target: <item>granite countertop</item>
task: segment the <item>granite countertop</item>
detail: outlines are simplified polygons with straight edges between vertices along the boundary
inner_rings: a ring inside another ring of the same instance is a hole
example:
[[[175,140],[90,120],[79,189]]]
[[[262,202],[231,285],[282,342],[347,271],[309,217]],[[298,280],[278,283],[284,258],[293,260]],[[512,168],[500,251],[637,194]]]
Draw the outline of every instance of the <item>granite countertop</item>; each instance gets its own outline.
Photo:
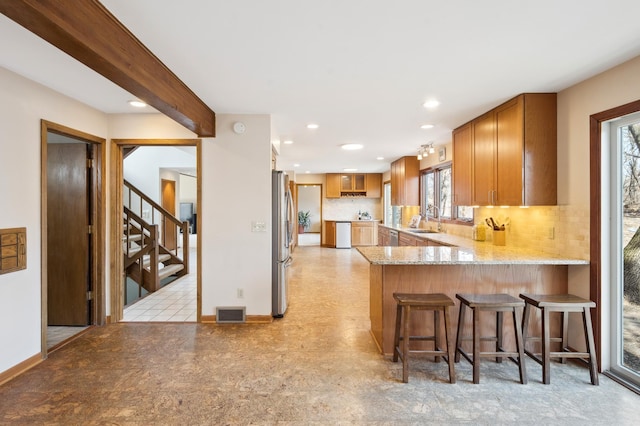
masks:
[[[446,245],[448,246],[417,246],[381,247],[377,246],[359,247],[358,251],[372,264],[385,265],[435,265],[450,264],[454,265],[469,264],[505,265],[509,264],[584,265],[590,265],[588,260],[564,257],[529,249],[524,249],[511,246],[496,246],[489,242],[482,242],[443,233],[433,233],[421,234],[411,233],[408,228],[401,228],[381,225],[389,228],[407,232],[419,238],[423,238]]]

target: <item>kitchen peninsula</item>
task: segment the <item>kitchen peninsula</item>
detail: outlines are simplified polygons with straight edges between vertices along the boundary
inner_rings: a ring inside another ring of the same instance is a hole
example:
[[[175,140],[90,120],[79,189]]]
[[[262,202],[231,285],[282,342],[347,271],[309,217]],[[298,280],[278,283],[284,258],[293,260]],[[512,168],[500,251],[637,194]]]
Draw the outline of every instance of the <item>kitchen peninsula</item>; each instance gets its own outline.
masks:
[[[371,333],[380,351],[385,355],[392,355],[396,310],[396,304],[393,298],[393,292],[418,293],[444,293],[457,302],[451,320],[453,332],[457,326],[457,314],[459,303],[455,297],[455,293],[505,293],[517,296],[521,293],[540,293],[555,294],[566,293],[568,289],[568,266],[588,268],[589,262],[585,260],[564,258],[535,251],[520,249],[508,246],[495,246],[487,242],[478,242],[444,234],[428,234],[428,239],[450,245],[446,246],[392,246],[361,247],[357,249],[370,264],[370,309]],[[431,322],[425,316],[425,321],[413,321],[412,335],[432,335]],[[488,335],[495,326],[495,320],[482,319],[483,334]],[[505,321],[505,336],[511,335],[508,330],[512,321]],[[539,324],[532,320],[531,333],[537,332]],[[416,312],[415,315],[427,315],[427,312]],[[551,327],[559,327],[559,321]]]

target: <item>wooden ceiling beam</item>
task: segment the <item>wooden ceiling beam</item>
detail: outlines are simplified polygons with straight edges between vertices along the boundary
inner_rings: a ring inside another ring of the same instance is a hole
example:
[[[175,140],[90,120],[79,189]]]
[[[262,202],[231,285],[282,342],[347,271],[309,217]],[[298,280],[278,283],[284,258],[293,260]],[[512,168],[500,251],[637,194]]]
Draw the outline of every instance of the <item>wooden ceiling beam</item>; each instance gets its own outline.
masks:
[[[201,137],[215,137],[215,113],[148,49],[114,16],[98,0],[75,0],[71,2],[51,0],[13,0],[0,2],[0,12],[24,27],[60,49],[95,71],[166,115]]]

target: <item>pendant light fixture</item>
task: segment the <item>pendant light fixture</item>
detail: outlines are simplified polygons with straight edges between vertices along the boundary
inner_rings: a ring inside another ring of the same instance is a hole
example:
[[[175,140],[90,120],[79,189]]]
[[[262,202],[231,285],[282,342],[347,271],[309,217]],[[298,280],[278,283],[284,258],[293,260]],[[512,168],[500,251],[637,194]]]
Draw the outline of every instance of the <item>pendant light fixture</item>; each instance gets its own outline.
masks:
[[[418,150],[417,160],[421,160],[424,158],[428,157],[429,154],[434,154],[435,150],[433,146],[433,143],[423,144]]]

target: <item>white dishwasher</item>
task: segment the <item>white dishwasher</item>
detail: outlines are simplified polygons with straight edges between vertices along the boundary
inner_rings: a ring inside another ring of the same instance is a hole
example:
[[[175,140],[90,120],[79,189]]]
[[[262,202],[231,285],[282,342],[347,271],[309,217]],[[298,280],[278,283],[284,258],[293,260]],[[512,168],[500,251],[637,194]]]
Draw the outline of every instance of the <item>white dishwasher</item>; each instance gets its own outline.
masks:
[[[336,222],[336,248],[351,248],[351,222]]]

